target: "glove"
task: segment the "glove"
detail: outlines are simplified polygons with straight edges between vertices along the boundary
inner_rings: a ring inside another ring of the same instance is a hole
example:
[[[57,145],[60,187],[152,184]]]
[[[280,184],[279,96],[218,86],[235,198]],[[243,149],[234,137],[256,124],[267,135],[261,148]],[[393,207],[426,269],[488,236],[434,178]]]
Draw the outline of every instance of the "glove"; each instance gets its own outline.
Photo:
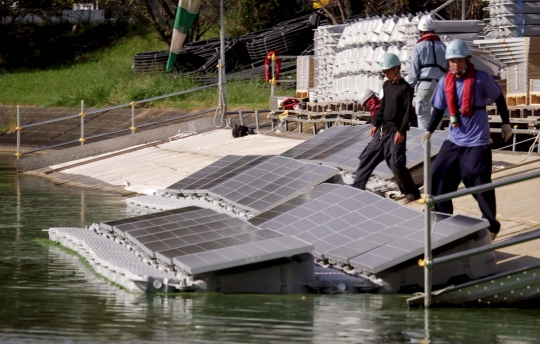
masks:
[[[513,134],[510,124],[503,124],[502,127],[501,131],[502,133],[502,137],[506,143],[512,136]]]
[[[425,144],[425,142],[431,139],[432,133],[428,131],[426,131],[423,136],[422,139],[422,144]]]

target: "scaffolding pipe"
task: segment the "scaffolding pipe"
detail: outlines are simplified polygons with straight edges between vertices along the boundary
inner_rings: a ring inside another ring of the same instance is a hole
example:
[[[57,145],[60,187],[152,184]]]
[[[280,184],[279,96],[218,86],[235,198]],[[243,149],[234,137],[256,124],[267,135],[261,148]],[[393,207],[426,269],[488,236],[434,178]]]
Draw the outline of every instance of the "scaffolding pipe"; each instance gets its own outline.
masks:
[[[16,157],[18,161],[20,157],[22,155],[20,151],[21,145],[21,129],[22,129],[20,125],[20,108],[18,105],[16,109],[16,114],[17,118],[16,120],[17,144]]]
[[[81,133],[79,141],[81,146],[84,145],[85,140],[84,133],[84,123],[85,111],[84,113],[85,107],[84,100],[81,100],[81,105],[80,120],[81,126],[80,124],[81,129]]]
[[[441,10],[445,8],[450,5],[450,4],[454,2],[454,0],[450,0],[448,1],[431,12],[433,13],[437,13]]]
[[[462,20],[465,20],[466,18],[466,0],[462,0]]]
[[[424,211],[425,229],[424,238],[425,244],[424,261],[429,262],[432,260],[431,235],[431,207],[430,202],[425,202]],[[431,198],[431,180],[430,176],[431,172],[431,144],[429,138],[424,145],[424,185],[425,199],[427,200]],[[424,269],[424,307],[427,308],[431,305],[432,281],[432,272],[431,267],[425,264]]]
[[[475,194],[495,189],[496,188],[508,185],[533,179],[540,177],[540,170],[535,172],[529,173],[505,179],[487,184],[482,185],[464,189],[434,197],[431,199],[431,203],[435,204],[439,203],[463,196]]]
[[[430,265],[432,267],[465,258],[484,253],[507,247],[515,245],[537,239],[540,239],[540,232],[536,231],[532,233],[527,233],[511,239],[506,240],[490,245],[486,245],[468,250],[433,259]]]
[[[220,0],[220,56],[218,73],[219,81],[218,80],[219,88],[219,107],[221,111],[221,124],[223,124],[225,120],[227,111],[226,90],[226,71],[225,67],[226,63],[225,50],[225,46],[224,7],[224,0]]]

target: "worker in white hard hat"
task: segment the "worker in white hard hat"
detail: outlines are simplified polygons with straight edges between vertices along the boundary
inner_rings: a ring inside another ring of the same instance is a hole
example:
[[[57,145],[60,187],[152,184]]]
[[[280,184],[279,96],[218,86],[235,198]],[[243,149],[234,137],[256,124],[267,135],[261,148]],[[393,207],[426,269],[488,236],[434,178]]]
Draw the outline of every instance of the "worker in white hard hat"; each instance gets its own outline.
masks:
[[[376,112],[380,107],[380,102],[379,98],[375,92],[370,89],[364,89],[360,91],[358,96],[359,102],[362,106],[366,108],[370,111],[370,119],[365,123],[368,124],[374,123],[374,117]]]
[[[418,23],[418,27],[420,38],[414,46],[412,51],[408,77],[408,81],[416,92],[416,112],[418,120],[418,127],[421,129],[426,129],[431,117],[432,109],[430,100],[438,81],[447,73],[447,62],[445,58],[446,47],[441,41],[439,36],[435,34],[435,24],[429,16],[423,16]]]
[[[368,180],[374,170],[382,161],[386,161],[396,180],[402,194],[406,196],[408,201],[413,201],[420,198],[420,194],[406,165],[406,135],[409,128],[409,124],[415,112],[412,105],[413,91],[411,87],[400,75],[401,62],[395,54],[388,53],[384,55],[380,63],[380,67],[387,79],[383,85],[384,94],[380,107],[376,112],[373,120],[371,132],[372,140],[360,155],[360,164],[357,170],[353,186],[364,190]]]
[[[434,109],[432,118],[424,135],[424,141],[430,139],[431,135],[442,118],[445,110],[449,111],[451,124],[448,138],[443,144],[434,163],[432,174],[432,192],[434,196],[456,191],[462,181],[467,188],[486,184],[491,182],[492,165],[492,154],[490,144],[490,128],[486,105],[492,101],[496,102],[497,108],[502,120],[502,135],[505,141],[509,140],[513,133],[510,125],[508,108],[503,94],[499,86],[489,74],[480,70],[476,70],[471,61],[471,52],[464,41],[457,39],[448,44],[446,52],[446,58],[449,62],[449,71],[439,82],[431,100]],[[496,219],[496,205],[495,190],[490,190],[473,195],[477,201],[483,217],[489,221],[492,241],[500,230],[500,224]],[[435,204],[435,211],[453,214],[453,205],[451,200]]]

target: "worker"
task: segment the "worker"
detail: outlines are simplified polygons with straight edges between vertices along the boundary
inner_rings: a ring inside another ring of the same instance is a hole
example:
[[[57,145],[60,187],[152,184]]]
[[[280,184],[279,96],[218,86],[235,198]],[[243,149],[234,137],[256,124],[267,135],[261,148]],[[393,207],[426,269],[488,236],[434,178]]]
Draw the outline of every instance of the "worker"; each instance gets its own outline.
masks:
[[[430,100],[438,81],[447,73],[447,62],[445,59],[446,46],[441,41],[439,36],[435,34],[435,27],[432,19],[428,16],[423,16],[418,23],[418,27],[420,38],[413,47],[409,69],[408,81],[416,92],[416,112],[418,120],[418,128],[422,129],[426,129],[431,117],[432,110]]]
[[[375,92],[370,89],[364,89],[360,91],[358,98],[361,106],[367,108],[370,113],[370,119],[365,123],[368,124],[374,123],[373,119],[376,112],[380,107],[380,102],[379,98]]]
[[[439,82],[431,100],[434,111],[427,130],[424,135],[423,141],[430,139],[437,125],[442,118],[445,110],[449,112],[451,120],[450,131],[447,139],[443,144],[434,163],[432,174],[432,192],[435,196],[455,191],[462,180],[466,188],[482,185],[491,182],[492,164],[492,154],[490,146],[490,129],[486,106],[491,100],[495,100],[498,112],[502,120],[502,137],[507,142],[512,136],[512,130],[510,125],[508,108],[503,94],[499,86],[489,74],[480,70],[476,70],[471,61],[471,54],[465,42],[455,39],[448,44],[446,52],[446,58],[449,62],[449,72]],[[493,241],[500,229],[500,224],[496,219],[496,206],[495,191],[491,190],[473,195],[477,201],[483,217],[489,221],[491,237]],[[435,204],[435,211],[453,214],[453,205],[451,200]]]
[[[388,80],[383,84],[384,97],[382,99],[380,108],[376,111],[371,132],[372,140],[360,155],[360,164],[356,174],[353,186],[363,190],[371,174],[380,163],[385,160],[392,172],[403,195],[410,201],[420,198],[420,194],[406,165],[406,134],[409,129],[409,123],[414,114],[412,103],[413,91],[409,84],[400,75],[401,62],[395,54],[388,53],[384,55],[380,63],[380,67]]]

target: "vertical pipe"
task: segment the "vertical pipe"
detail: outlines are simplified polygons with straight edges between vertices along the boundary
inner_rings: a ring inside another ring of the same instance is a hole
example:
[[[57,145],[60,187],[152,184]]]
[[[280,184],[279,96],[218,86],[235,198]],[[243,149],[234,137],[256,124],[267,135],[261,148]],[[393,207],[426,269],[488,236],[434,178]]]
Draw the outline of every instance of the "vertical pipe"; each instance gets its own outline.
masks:
[[[259,125],[260,127],[259,120],[259,112],[257,109],[255,112],[255,119],[256,131],[258,135],[259,133]]]
[[[284,129],[286,133],[288,130],[288,121],[285,117],[284,122]]]
[[[243,116],[243,112],[241,111],[238,112],[239,117],[240,125],[244,125]]]
[[[220,60],[219,65],[220,67],[218,71],[220,76],[219,83],[219,90],[220,106],[222,118],[222,126],[225,120],[227,111],[226,90],[226,71],[225,67],[226,63],[225,48],[225,38],[224,9],[224,0],[220,0]]]
[[[303,131],[303,122],[298,122],[298,127],[299,133],[302,133]]]
[[[85,107],[84,100],[81,100],[81,111],[80,115],[81,121],[81,133],[79,141],[80,141],[80,145],[83,145],[85,141],[84,132],[84,119],[85,115],[84,110],[85,112]]]
[[[430,267],[430,263],[432,259],[431,240],[431,206],[429,201],[431,198],[431,180],[430,176],[431,152],[431,144],[429,139],[425,141],[424,150],[424,177],[425,207],[424,211],[425,217],[425,238],[424,267],[424,304],[425,308],[429,307],[431,303],[432,275],[431,277],[432,272]]]
[[[513,137],[512,152],[515,152],[516,148],[516,144],[517,138],[516,140],[517,134],[514,134]]]
[[[131,126],[130,130],[132,131],[132,135],[134,134],[136,129],[137,129],[135,125],[135,109],[136,103],[137,102],[133,101],[129,104],[131,104]]]
[[[275,56],[273,53],[272,57],[271,70],[271,80],[270,78],[271,86],[271,97],[275,95],[275,86],[276,82],[275,77]]]
[[[16,157],[18,161],[21,155],[22,155],[20,151],[21,143],[21,138],[20,115],[20,108],[21,107],[17,106],[16,111],[16,115],[17,117],[16,121],[17,141],[17,146]]]
[[[313,135],[316,135],[317,133],[316,123],[312,123],[312,129]]]
[[[462,20],[465,20],[466,18],[466,0],[462,0]]]

